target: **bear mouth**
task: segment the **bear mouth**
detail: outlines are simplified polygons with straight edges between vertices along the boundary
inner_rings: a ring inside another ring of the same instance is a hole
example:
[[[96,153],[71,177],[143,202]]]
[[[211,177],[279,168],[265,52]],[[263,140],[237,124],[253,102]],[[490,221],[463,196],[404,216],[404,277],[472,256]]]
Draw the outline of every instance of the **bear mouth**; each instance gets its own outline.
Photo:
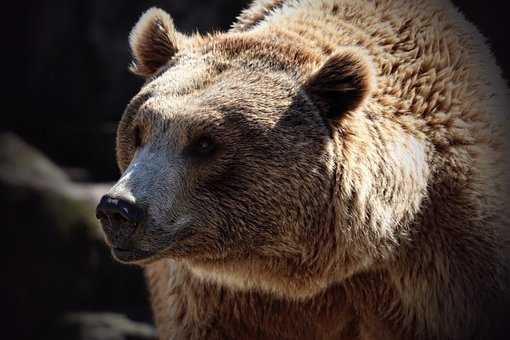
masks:
[[[131,249],[112,246],[111,250],[112,256],[120,262],[125,263],[133,263],[142,261],[147,260],[154,256],[154,253],[138,249],[132,248]]]

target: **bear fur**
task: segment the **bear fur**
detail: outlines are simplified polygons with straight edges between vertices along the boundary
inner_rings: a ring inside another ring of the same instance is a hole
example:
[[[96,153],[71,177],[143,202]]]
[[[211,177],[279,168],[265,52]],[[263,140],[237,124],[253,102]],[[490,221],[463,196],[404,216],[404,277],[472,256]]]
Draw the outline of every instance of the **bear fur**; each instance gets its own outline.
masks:
[[[176,31],[168,13],[154,8],[144,14],[129,36],[134,58],[131,70],[147,79],[144,87],[128,106],[119,127],[117,146],[118,163],[123,175],[110,194],[123,195],[146,207],[151,220],[134,234],[132,242],[138,250],[130,256],[112,251],[119,260],[145,266],[156,324],[162,339],[342,339],[357,340],[442,339],[502,339],[508,337],[509,275],[508,149],[504,135],[507,131],[507,88],[486,43],[476,29],[447,1],[371,0],[258,0],[242,13],[229,32],[187,36]]]

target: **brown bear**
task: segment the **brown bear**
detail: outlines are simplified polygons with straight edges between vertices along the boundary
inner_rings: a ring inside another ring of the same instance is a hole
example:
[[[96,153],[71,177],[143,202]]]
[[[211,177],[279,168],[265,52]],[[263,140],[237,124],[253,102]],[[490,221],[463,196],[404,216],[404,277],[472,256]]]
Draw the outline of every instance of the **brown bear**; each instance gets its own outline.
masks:
[[[229,32],[187,35],[177,32],[168,13],[152,8],[141,17],[129,36],[134,61],[130,69],[147,81],[128,105],[118,128],[117,157],[122,176],[96,209],[115,258],[122,262],[145,266],[156,323],[162,339],[333,339],[368,340],[431,339],[446,340],[507,338],[510,308],[508,289],[509,272],[508,149],[503,134],[506,126],[507,88],[481,35],[447,1],[369,0],[258,0],[242,13]]]

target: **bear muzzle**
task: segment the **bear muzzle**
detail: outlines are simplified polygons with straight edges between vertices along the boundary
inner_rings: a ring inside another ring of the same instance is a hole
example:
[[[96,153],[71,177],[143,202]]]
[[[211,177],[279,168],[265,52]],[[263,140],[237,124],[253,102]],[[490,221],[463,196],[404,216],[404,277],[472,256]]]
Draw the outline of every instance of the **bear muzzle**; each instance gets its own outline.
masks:
[[[107,194],[102,197],[96,209],[96,216],[100,221],[106,236],[106,241],[111,247],[115,257],[122,261],[132,261],[149,255],[144,252],[136,248],[135,244],[137,231],[143,227],[146,215],[144,208],[120,197],[114,197]]]

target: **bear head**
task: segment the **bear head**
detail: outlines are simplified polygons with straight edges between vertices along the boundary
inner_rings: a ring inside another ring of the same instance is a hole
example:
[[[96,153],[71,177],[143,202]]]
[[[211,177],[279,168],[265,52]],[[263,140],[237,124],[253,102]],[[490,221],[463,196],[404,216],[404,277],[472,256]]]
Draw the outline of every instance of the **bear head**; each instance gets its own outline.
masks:
[[[423,148],[416,138],[391,125],[380,131],[374,122],[377,106],[372,100],[376,92],[376,71],[364,49],[345,46],[327,56],[253,32],[187,36],[176,31],[169,15],[160,9],[151,9],[142,16],[130,34],[130,44],[134,60],[130,70],[145,78],[145,84],[128,105],[118,128],[117,157],[122,176],[101,202],[98,213],[114,256],[120,261],[144,265],[163,259],[181,262],[199,277],[240,289],[256,289],[292,297],[310,296],[354,273],[376,265],[405,234],[404,220],[414,213],[422,196],[426,169]],[[381,133],[391,136],[382,149]],[[407,159],[398,158],[406,150],[411,150]]]

